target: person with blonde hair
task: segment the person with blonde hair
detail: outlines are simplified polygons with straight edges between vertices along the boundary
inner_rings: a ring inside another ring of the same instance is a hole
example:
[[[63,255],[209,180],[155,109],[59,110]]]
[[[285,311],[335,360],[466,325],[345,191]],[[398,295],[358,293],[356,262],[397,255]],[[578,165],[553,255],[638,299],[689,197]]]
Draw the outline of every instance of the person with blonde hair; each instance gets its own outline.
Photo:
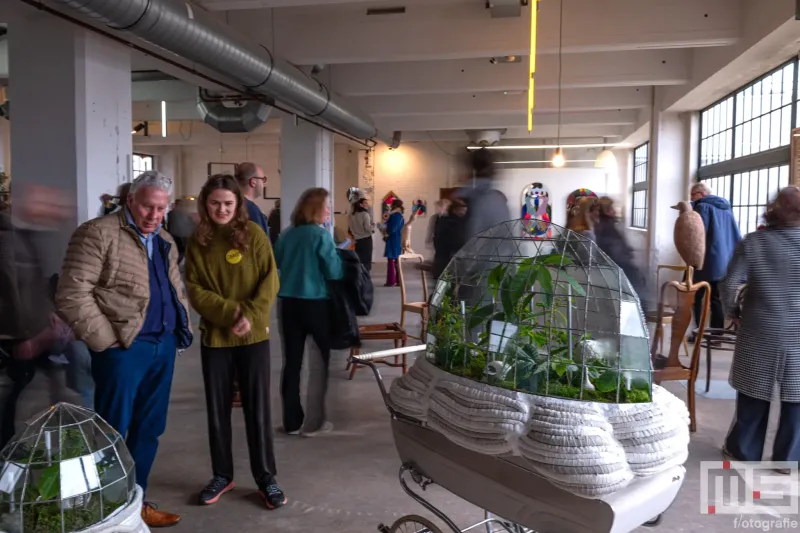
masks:
[[[245,199],[234,177],[229,175],[215,175],[208,180],[201,191],[198,203],[200,222],[188,245],[186,259],[186,275],[189,298],[194,308],[201,316],[201,356],[206,402],[213,477],[198,497],[202,506],[216,503],[222,495],[234,488],[234,467],[232,445],[231,417],[234,377],[238,375],[245,421],[251,468],[259,492],[269,510],[286,504],[286,497],[275,480],[276,464],[273,446],[270,401],[270,354],[269,333],[270,311],[278,289],[278,272],[269,239],[257,224],[249,219]]]
[[[331,348],[331,321],[329,305],[330,297],[328,282],[341,279],[344,273],[343,262],[337,251],[332,236],[323,226],[330,217],[329,192],[322,188],[311,188],[302,194],[291,216],[291,227],[282,233],[276,245],[276,258],[281,277],[279,318],[284,358],[281,392],[283,403],[283,431],[290,435],[302,434],[311,437],[331,431],[333,425],[326,419],[325,406],[328,366]],[[322,363],[311,365],[308,389],[308,414],[303,411],[300,395],[300,380],[306,342],[309,336],[313,339]]]

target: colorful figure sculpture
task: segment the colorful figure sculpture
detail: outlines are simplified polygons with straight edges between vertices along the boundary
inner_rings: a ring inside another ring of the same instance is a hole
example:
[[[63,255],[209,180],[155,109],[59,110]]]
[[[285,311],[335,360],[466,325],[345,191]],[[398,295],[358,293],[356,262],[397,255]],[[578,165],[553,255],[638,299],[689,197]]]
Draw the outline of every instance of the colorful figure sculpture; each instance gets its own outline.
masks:
[[[420,198],[415,200],[412,206],[412,213],[417,216],[425,216],[427,213],[427,206],[426,201]]]
[[[574,191],[568,196],[567,203],[567,213],[573,207],[578,204],[581,198],[588,197],[597,197],[596,193],[586,188],[579,188]]]
[[[527,222],[524,225],[527,238],[539,239],[550,238],[553,234],[550,226],[552,219],[552,208],[550,204],[550,197],[549,192],[545,189],[541,183],[533,183],[523,189],[522,198],[522,209],[521,218]]]

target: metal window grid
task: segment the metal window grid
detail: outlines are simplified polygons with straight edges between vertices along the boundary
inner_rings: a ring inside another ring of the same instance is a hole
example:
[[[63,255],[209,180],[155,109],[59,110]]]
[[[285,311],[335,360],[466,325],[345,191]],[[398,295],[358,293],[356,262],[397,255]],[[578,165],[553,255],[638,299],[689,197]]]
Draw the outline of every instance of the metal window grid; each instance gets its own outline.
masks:
[[[646,229],[648,221],[649,171],[649,142],[646,142],[635,148],[633,152],[633,172],[631,226],[635,228]]]
[[[154,169],[154,156],[138,153],[132,153],[132,178],[136,177],[143,172]]]

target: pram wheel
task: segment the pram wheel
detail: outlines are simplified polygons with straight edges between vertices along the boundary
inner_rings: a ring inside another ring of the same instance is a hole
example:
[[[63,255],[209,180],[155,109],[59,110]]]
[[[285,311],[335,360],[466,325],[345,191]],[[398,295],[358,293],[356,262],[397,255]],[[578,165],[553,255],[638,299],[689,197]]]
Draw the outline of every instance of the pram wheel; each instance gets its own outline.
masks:
[[[435,525],[428,519],[415,515],[407,515],[399,519],[388,529],[388,533],[442,533],[442,530]]]
[[[660,513],[658,516],[649,521],[644,523],[643,526],[648,527],[655,527],[657,526],[661,523],[662,519],[662,515]]]

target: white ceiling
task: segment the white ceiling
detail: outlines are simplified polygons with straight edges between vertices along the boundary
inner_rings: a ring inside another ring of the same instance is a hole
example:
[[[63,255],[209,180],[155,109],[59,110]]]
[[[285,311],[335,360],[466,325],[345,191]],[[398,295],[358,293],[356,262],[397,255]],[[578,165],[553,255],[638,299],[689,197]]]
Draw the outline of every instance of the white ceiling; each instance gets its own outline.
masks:
[[[530,8],[524,7],[520,18],[492,18],[484,0],[199,0],[200,5],[219,13],[221,20],[297,65],[325,65],[318,79],[372,115],[380,129],[445,139],[466,139],[465,129],[509,128],[508,137],[528,137],[526,127],[527,84]],[[745,5],[754,2],[774,3],[782,0],[563,0],[563,36],[559,36],[559,0],[540,0],[535,123],[532,139],[555,138],[560,120],[562,136],[621,139],[640,126],[642,111],[652,105],[653,87],[676,88],[693,84],[695,57],[699,49],[735,47],[740,44],[744,30]],[[165,81],[134,84],[135,118],[144,120],[154,107],[148,102],[163,99],[170,101],[172,118],[194,118],[193,88]],[[366,16],[369,7],[401,7],[407,8],[405,14]],[[523,55],[520,63],[491,64],[489,58],[508,55]]]

